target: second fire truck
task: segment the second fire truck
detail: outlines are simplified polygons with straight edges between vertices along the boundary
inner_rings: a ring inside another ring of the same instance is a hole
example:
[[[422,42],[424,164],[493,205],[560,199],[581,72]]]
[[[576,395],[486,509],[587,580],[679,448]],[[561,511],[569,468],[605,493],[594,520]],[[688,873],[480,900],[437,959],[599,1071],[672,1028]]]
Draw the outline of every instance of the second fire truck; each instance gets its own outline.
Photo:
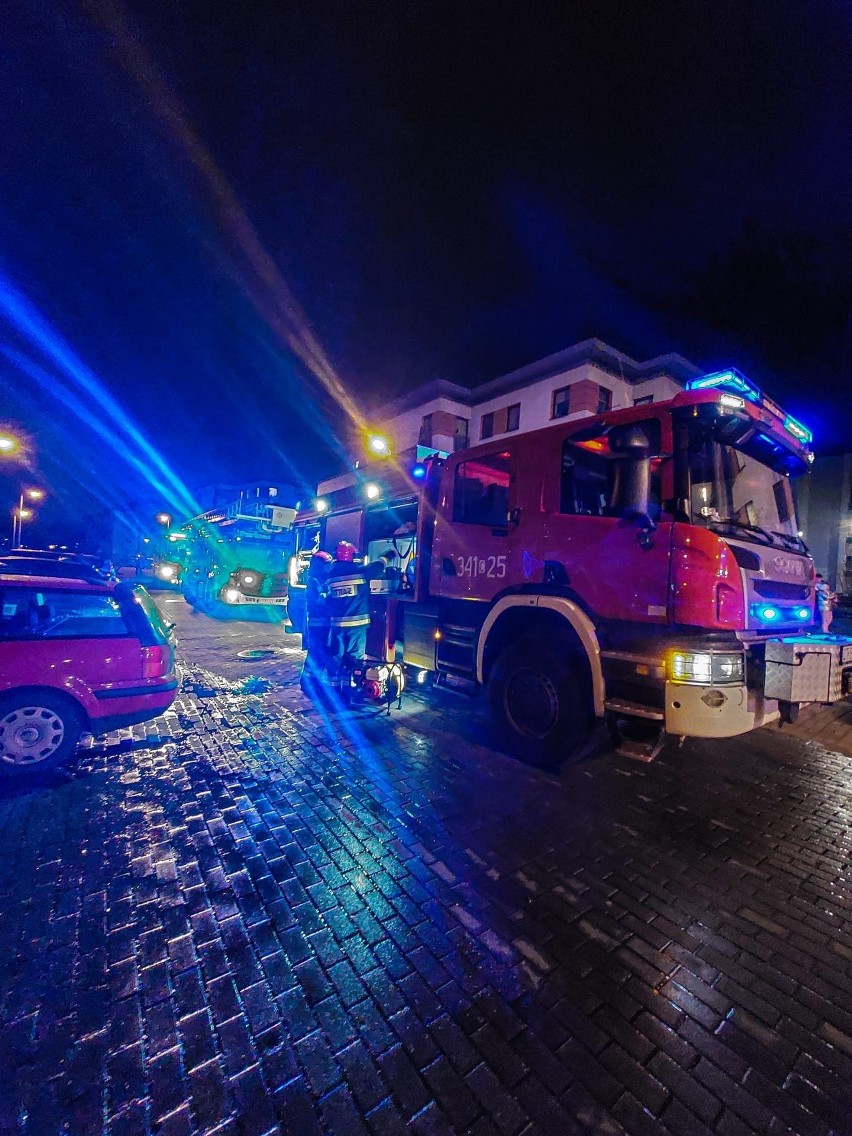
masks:
[[[852,669],[852,641],[813,633],[815,569],[798,530],[791,479],[809,469],[811,434],[734,370],[698,379],[669,402],[644,405],[485,443],[460,453],[404,467],[391,461],[358,470],[352,480],[297,516],[290,584],[290,619],[299,626],[303,594],[301,575],[312,550],[351,540],[369,561],[391,549],[397,569],[372,597],[369,657],[378,669],[398,663],[419,676],[485,687],[502,737],[520,755],[537,758],[566,756],[583,748],[597,719],[606,718],[629,752],[651,758],[665,736],[719,738],[741,734],[776,719],[793,720],[802,702],[833,702],[846,696]]]

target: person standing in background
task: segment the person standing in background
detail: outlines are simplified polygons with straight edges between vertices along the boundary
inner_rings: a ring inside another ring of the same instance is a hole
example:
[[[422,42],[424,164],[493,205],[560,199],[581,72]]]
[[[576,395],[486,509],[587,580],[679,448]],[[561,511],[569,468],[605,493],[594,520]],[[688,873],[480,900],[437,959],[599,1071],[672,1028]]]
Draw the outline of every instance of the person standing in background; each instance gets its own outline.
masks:
[[[821,629],[824,634],[828,634],[833,618],[833,610],[835,598],[829,587],[828,583],[820,573],[816,575],[816,600]]]

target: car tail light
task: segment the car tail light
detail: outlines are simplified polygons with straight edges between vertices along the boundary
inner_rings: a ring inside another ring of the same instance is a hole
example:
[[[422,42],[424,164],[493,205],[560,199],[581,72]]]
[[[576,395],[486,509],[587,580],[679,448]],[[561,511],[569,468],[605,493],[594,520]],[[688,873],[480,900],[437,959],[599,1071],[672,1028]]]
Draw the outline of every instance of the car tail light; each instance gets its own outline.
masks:
[[[143,664],[143,678],[160,678],[170,675],[173,667],[173,654],[171,646],[167,644],[142,648]]]

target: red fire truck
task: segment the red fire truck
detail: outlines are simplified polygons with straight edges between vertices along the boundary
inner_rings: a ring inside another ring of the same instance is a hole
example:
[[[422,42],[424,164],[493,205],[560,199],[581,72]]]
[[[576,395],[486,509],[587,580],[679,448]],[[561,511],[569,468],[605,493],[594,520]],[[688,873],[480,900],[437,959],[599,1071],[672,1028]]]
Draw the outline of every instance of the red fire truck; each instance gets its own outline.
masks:
[[[502,737],[518,753],[531,757],[566,756],[586,745],[596,719],[606,718],[628,751],[649,759],[667,736],[725,737],[740,734],[776,719],[793,720],[804,701],[833,702],[846,695],[852,669],[852,641],[813,633],[815,568],[799,533],[791,478],[809,469],[811,434],[734,370],[703,377],[668,402],[635,407],[497,440],[405,468],[389,462],[356,470],[351,481],[297,516],[290,593],[290,618],[298,627],[303,604],[303,571],[314,548],[333,550],[341,538],[353,542],[368,561],[392,549],[397,570],[373,595],[368,655],[379,671],[396,662],[422,676],[485,687]]]

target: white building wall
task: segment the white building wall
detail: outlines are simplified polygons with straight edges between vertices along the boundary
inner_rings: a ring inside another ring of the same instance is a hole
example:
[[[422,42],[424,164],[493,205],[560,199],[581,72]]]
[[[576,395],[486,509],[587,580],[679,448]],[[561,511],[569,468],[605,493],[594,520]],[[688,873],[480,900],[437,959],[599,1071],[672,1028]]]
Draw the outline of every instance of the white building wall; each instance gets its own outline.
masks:
[[[440,397],[428,401],[381,424],[381,431],[387,435],[393,451],[399,452],[416,446],[422,421],[425,416],[439,412],[444,412],[470,420],[473,412],[471,407],[445,397]],[[442,435],[434,435],[432,444],[436,448],[452,453],[453,447],[453,438]]]
[[[481,419],[483,415],[517,403],[521,405],[519,432],[527,432],[551,425],[557,421],[572,421],[593,415],[590,411],[573,412],[559,419],[552,419],[553,395],[556,390],[585,380],[612,391],[612,410],[631,408],[636,397],[653,395],[655,403],[671,398],[683,389],[682,385],[666,377],[658,377],[640,384],[631,384],[590,363],[535,382],[525,389],[508,393],[481,403],[469,410],[472,418],[470,430],[471,444],[480,442]],[[509,436],[509,432],[495,433],[492,437]]]
[[[493,438],[500,438],[516,432],[501,429],[507,407],[520,404],[519,432],[527,432],[553,424],[552,412],[554,392],[562,387],[582,386],[571,394],[572,412],[563,419],[569,421],[588,417],[597,412],[597,387],[604,387],[612,393],[611,408],[617,410],[631,407],[636,400],[667,401],[683,389],[687,377],[700,372],[687,361],[675,353],[640,363],[596,340],[589,340],[471,390],[439,380],[422,390],[423,401],[414,407],[409,404],[419,395],[417,391],[387,407],[390,416],[375,425],[387,434],[395,453],[408,450],[417,445],[423,417],[433,415],[431,446],[448,451],[454,450],[454,417],[467,419],[469,445],[478,444],[481,440],[481,420],[484,414],[495,413]],[[393,414],[395,404],[406,408]]]

